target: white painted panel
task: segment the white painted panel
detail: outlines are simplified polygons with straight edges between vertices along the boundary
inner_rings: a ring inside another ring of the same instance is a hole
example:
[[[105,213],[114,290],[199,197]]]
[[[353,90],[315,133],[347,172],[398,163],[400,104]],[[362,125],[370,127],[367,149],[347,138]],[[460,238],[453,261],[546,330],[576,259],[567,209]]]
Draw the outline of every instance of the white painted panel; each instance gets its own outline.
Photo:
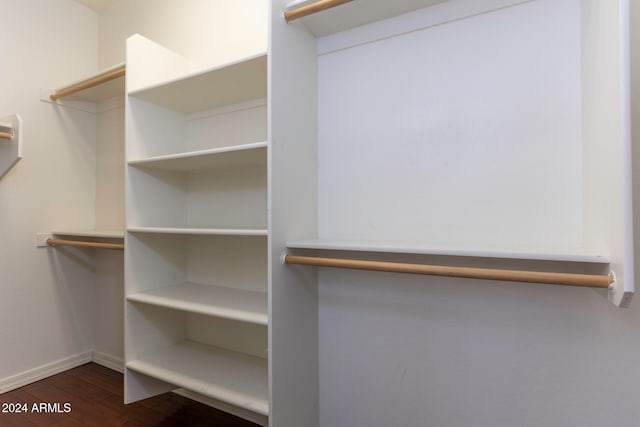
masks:
[[[186,320],[187,336],[189,340],[200,342],[222,348],[258,357],[262,359],[266,359],[268,355],[267,348],[267,327],[263,325],[217,317],[206,316],[198,314],[187,314],[185,318]],[[266,376],[266,369],[264,373]]]
[[[125,278],[126,294],[133,293],[170,286],[187,281],[186,266],[186,256],[184,237],[171,235],[139,234],[128,233],[126,240],[126,274]]]
[[[314,38],[298,26],[287,25],[281,17],[284,0],[271,1],[270,19],[269,74],[270,78],[269,99],[269,230],[269,351],[270,425],[274,427],[302,426],[318,427],[318,350],[317,277],[313,269],[297,272],[284,266],[279,259],[285,249],[286,241],[291,239],[316,237],[317,213],[317,162],[316,147],[317,125],[317,63]]]
[[[267,140],[267,109],[264,100],[256,101],[232,106],[224,110],[214,110],[201,113],[195,117],[191,117],[187,124],[187,149],[196,150],[253,143]]]
[[[188,239],[186,250],[188,254],[187,263],[187,276],[189,281],[197,283],[210,284],[263,292],[267,292],[267,240],[261,236],[252,237],[234,236],[219,236],[215,237],[199,236],[193,236]]]
[[[127,226],[156,226],[172,224],[177,225],[186,225],[187,211],[186,203],[187,195],[184,189],[186,185],[186,179],[184,175],[167,171],[154,170],[151,174],[146,170],[138,169],[128,166],[129,173],[127,197],[129,214],[127,220]]]
[[[320,215],[319,238],[423,241],[431,244],[520,246],[582,246],[582,190],[580,12],[578,0],[558,1],[542,0],[320,56],[319,61],[319,193]]]
[[[206,171],[189,174],[187,184],[187,225],[206,226],[214,225],[224,227],[258,227],[266,228],[267,222],[267,199],[266,164],[261,165],[215,171]]]
[[[127,112],[126,141],[126,160],[134,160],[149,157],[177,153],[185,150],[186,128],[183,115],[175,112],[129,96],[127,100],[128,108]]]
[[[615,292],[609,296],[615,305],[627,306],[634,291],[631,184],[631,130],[629,98],[630,89],[629,76],[629,4],[627,0],[607,1],[583,0],[583,82],[584,118],[583,122],[584,142],[584,167],[589,172],[585,176],[585,197],[584,201],[586,245],[594,247],[604,241],[608,244],[612,259],[611,268],[616,274]]]

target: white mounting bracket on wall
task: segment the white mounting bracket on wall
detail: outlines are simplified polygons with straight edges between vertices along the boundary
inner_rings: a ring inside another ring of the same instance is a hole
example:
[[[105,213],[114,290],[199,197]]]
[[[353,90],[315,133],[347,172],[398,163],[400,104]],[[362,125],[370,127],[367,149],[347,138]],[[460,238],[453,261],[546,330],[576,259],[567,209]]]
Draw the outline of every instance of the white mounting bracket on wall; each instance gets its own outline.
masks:
[[[16,114],[11,116],[0,118],[0,149],[0,178],[4,177],[9,171],[22,157],[22,120],[19,115]]]

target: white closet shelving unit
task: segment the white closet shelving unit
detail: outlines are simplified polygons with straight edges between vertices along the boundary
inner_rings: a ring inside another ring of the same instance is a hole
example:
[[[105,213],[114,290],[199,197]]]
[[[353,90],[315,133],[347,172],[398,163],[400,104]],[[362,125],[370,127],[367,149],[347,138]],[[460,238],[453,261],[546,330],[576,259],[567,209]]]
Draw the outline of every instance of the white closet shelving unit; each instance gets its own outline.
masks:
[[[125,268],[125,400],[131,402],[180,387],[226,405],[242,416],[265,424],[269,411],[267,333],[268,318],[267,223],[267,55],[263,52],[231,63],[196,69],[186,59],[137,34],[127,41],[126,202],[127,206]]]

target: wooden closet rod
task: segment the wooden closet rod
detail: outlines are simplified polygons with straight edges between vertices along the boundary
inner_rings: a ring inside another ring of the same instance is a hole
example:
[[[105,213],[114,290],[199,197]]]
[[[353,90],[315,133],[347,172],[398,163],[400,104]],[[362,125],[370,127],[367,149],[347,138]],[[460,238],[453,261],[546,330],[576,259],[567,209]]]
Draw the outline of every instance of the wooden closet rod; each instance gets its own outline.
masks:
[[[0,132],[0,139],[11,139],[13,138],[13,134],[12,133],[4,132]]]
[[[286,22],[288,22],[328,9],[353,1],[354,0],[320,0],[313,3],[294,9],[284,12],[284,17]]]
[[[101,75],[94,77],[65,88],[50,95],[50,99],[54,101],[82,90],[97,86],[125,75],[126,73],[126,65],[121,66]]]
[[[124,250],[124,244],[106,243],[90,242],[69,240],[47,239],[46,243],[52,246],[63,246],[84,247],[88,247],[104,249],[120,250]]]
[[[357,260],[285,255],[284,262],[288,264],[294,264],[315,266],[389,272],[416,274],[501,281],[523,282],[532,283],[600,288],[608,288],[613,282],[613,276],[603,275],[571,274],[563,273],[524,271],[442,266]]]

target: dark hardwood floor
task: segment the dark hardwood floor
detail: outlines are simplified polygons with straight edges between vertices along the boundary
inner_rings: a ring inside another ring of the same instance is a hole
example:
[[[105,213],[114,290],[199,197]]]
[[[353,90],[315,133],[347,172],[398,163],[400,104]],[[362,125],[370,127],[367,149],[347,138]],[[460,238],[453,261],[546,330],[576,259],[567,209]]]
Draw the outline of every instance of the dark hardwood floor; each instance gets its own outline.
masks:
[[[115,427],[120,426],[143,427],[196,426],[217,427],[256,427],[258,425],[172,393],[168,393],[128,405],[123,405],[123,375],[94,363],[90,363],[62,373],[15,390],[0,395],[0,427],[29,427],[33,426],[48,427],[71,427],[82,426]],[[22,410],[26,405],[26,413],[4,412],[16,409],[15,404],[20,404]],[[65,407],[65,403],[71,404]]]

